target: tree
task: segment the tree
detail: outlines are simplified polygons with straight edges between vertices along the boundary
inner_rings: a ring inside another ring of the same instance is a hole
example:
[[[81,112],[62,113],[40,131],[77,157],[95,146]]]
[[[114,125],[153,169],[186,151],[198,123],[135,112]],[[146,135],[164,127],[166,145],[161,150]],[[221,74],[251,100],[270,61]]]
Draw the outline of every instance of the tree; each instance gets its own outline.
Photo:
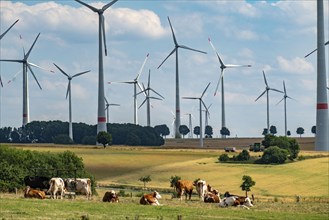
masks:
[[[176,184],[178,180],[181,180],[181,177],[176,175],[175,176],[171,176],[170,181],[170,187],[173,187],[176,191]]]
[[[264,128],[262,134],[262,135],[266,136],[268,133],[268,129],[266,128]]]
[[[296,133],[300,135],[300,138],[303,133],[304,135],[304,129],[302,127],[298,127],[296,131]]]
[[[170,134],[170,131],[168,127],[166,127],[168,126],[164,124],[162,125],[156,125],[154,128],[157,133],[163,137],[165,137]]]
[[[275,135],[277,132],[276,126],[271,125],[270,128],[270,133],[273,135]]]
[[[212,138],[213,132],[213,128],[209,125],[208,124],[205,128],[205,134],[206,138]]]
[[[73,144],[74,142],[72,140],[69,136],[70,135],[64,134],[60,134],[56,136],[53,139],[54,144]]]
[[[288,150],[279,148],[278,146],[271,146],[264,150],[264,152],[262,156],[259,160],[255,161],[256,163],[265,164],[283,164],[286,160],[288,158],[288,154],[289,154]]]
[[[146,183],[151,182],[152,181],[150,175],[146,176],[144,176],[139,179],[139,181],[143,182],[144,186],[144,190],[146,187]]]
[[[256,183],[257,182],[253,181],[251,177],[246,175],[245,174],[242,178],[243,182],[240,186],[242,189],[242,190],[246,192],[246,197],[248,196],[247,193],[249,191],[251,191],[251,187],[255,185]]]
[[[230,160],[229,156],[227,155],[229,154],[224,153],[226,154],[221,154],[218,158],[219,161],[222,162],[226,162]]]
[[[222,130],[221,128],[220,133],[221,135],[230,136],[230,132],[228,128],[224,127],[222,127]]]
[[[197,126],[195,127],[194,128],[194,129],[193,133],[198,137],[199,134],[200,136],[200,128],[201,127]]]
[[[250,159],[250,155],[248,151],[244,149],[243,149],[241,153],[240,152],[236,158],[236,160],[241,161],[248,161]]]
[[[104,144],[103,145],[103,146],[105,149],[107,144],[110,145],[112,144],[112,137],[110,133],[104,131],[100,131],[102,132],[99,132],[96,138],[98,143]]]
[[[181,133],[183,136],[184,139],[184,136],[190,132],[189,128],[185,125],[180,125],[179,128],[180,135]]]
[[[316,134],[316,126],[312,126],[311,131],[315,136]]]
[[[290,130],[288,130],[286,135],[289,136],[291,136],[291,134]]]

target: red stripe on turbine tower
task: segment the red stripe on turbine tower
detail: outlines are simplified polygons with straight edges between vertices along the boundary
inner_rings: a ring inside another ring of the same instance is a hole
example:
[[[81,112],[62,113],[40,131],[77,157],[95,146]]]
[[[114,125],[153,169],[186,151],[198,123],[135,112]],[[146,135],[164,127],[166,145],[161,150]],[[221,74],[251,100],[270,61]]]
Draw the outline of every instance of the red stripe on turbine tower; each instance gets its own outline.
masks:
[[[106,117],[98,117],[98,122],[106,122]]]
[[[179,113],[180,111],[180,109],[176,109],[176,112]]]
[[[23,117],[26,118],[27,116],[27,114],[23,114]]]
[[[326,109],[328,109],[328,104],[326,103],[318,103],[317,106],[317,110]]]

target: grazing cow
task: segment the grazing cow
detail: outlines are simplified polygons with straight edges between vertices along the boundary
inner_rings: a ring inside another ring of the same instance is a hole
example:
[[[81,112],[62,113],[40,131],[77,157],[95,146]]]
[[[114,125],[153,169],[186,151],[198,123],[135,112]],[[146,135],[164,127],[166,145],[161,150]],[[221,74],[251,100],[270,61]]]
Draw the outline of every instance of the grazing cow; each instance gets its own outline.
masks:
[[[184,192],[185,193],[186,201],[187,199],[187,193],[189,196],[189,200],[191,200],[191,196],[193,191],[193,182],[189,180],[178,180],[176,183],[176,187],[177,195],[180,199],[181,200],[182,200],[182,196]]]
[[[65,187],[70,191],[72,191],[86,195],[87,199],[91,199],[92,194],[91,185],[91,180],[88,178],[66,178],[64,182],[65,182]]]
[[[108,202],[112,203],[119,202],[119,200],[118,196],[114,190],[110,190],[112,191],[109,191],[105,193],[102,201],[104,202]]]
[[[27,198],[32,198],[45,199],[46,197],[45,192],[41,190],[33,189],[28,186],[27,186],[25,190],[24,191],[24,197]]]
[[[145,194],[141,197],[140,202],[140,204],[145,205],[152,205],[159,206],[160,204],[158,200],[158,199],[162,198],[160,194],[156,191],[153,191],[155,192],[149,194]]]
[[[51,194],[51,198],[57,199],[57,193],[59,193],[60,197],[60,199],[62,199],[65,192],[65,186],[64,182],[62,178],[51,178],[49,182],[50,186],[48,191],[46,192]]]
[[[25,175],[24,180],[25,185],[30,187],[34,189],[38,189],[43,190],[49,189],[50,186],[49,183],[50,178],[41,176],[26,176]]]
[[[193,185],[196,187],[196,190],[201,201],[204,201],[205,196],[207,193],[208,192],[207,187],[206,181],[204,180],[198,179],[200,180],[195,181]]]

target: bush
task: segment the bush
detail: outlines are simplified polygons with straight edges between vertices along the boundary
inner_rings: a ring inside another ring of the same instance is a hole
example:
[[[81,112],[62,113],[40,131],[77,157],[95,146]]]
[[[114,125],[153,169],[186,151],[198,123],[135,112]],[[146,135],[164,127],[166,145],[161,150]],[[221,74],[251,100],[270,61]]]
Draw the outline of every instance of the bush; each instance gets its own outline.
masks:
[[[72,139],[67,135],[65,134],[60,134],[56,136],[53,139],[54,144],[72,144],[74,143]]]
[[[244,149],[240,154],[239,152],[239,154],[236,158],[237,161],[248,161],[250,159],[250,155],[248,151]]]
[[[259,160],[256,161],[256,163],[269,164],[283,164],[286,160],[288,156],[288,151],[284,149],[282,149],[276,146],[272,146],[274,147],[270,147],[264,150],[264,152],[262,156]]]
[[[229,158],[228,154],[221,154],[218,159],[220,162],[225,162],[229,161],[230,158]]]

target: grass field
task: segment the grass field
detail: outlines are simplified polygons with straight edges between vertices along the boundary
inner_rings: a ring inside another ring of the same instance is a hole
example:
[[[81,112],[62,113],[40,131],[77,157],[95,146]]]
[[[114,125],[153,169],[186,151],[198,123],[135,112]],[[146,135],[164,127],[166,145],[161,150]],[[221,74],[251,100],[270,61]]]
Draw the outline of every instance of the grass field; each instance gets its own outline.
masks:
[[[213,148],[205,149],[174,148],[166,146],[154,148],[134,147],[109,147],[105,149],[92,146],[87,147],[73,146],[69,148],[52,145],[40,145],[30,146],[16,145],[15,147],[32,150],[55,152],[61,152],[67,149],[74,152],[83,159],[87,170],[94,175],[99,186],[97,190],[99,196],[94,196],[92,201],[86,201],[83,197],[73,200],[55,201],[48,199],[42,201],[23,198],[22,194],[15,195],[9,194],[0,194],[0,219],[38,219],[35,217],[40,215],[39,219],[81,219],[88,214],[89,219],[135,219],[137,215],[141,219],[177,219],[177,215],[182,215],[184,219],[320,219],[328,219],[329,213],[329,157],[310,159],[282,165],[226,164],[218,163],[218,156],[225,151]],[[192,180],[199,178],[204,179],[215,188],[222,192],[228,191],[235,194],[244,194],[239,186],[242,182],[242,175],[250,175],[257,184],[251,189],[256,198],[255,205],[251,210],[246,210],[234,208],[223,209],[213,204],[200,203],[196,195],[192,195],[192,201],[181,202],[171,198],[171,191],[169,179],[175,175]],[[103,187],[123,186],[126,192],[134,194],[142,188],[143,184],[138,178],[150,174],[152,181],[147,184],[148,189],[141,192],[147,192],[153,189],[157,189],[162,192],[164,197],[160,202],[164,205],[160,207],[147,207],[138,205],[139,198],[135,196],[120,198],[120,204],[110,204],[101,202],[102,197],[107,189]],[[322,154],[328,156],[328,152],[303,151],[299,154],[307,156]],[[296,203],[296,195],[301,195],[301,203]],[[47,209],[47,216],[43,215]]]

